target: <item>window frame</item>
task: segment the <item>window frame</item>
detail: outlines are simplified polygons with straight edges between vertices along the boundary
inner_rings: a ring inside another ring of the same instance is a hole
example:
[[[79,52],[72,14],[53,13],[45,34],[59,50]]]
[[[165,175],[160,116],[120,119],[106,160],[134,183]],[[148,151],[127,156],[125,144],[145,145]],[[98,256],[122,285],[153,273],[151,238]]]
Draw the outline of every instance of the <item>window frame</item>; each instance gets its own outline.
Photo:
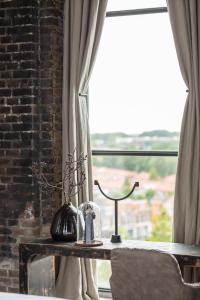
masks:
[[[136,151],[116,150],[100,150],[94,149],[96,150],[92,150],[92,156],[152,156],[177,157],[178,155],[178,151],[174,151],[172,150],[170,151],[161,150],[144,151],[146,150]],[[138,15],[152,14],[163,13],[168,13],[168,11],[167,6],[165,7],[159,7],[136,9],[123,10],[111,11],[107,11],[106,14],[106,18],[109,17],[120,17]],[[87,101],[89,104],[89,93],[87,94],[83,94],[81,95],[87,97]]]
[[[132,157],[139,156],[146,157],[144,156],[155,157],[178,157],[178,151],[154,150],[150,151],[146,150],[137,151],[115,150],[104,150],[92,149],[92,156],[128,156]],[[164,13],[168,13],[168,11],[167,7],[154,7],[154,8],[132,9],[127,10],[109,11],[106,14],[106,18],[115,17],[125,17],[137,15],[153,14]],[[108,288],[98,287],[98,289],[100,296],[106,297],[106,293],[107,294],[109,299],[112,290]],[[89,106],[89,93],[83,95],[81,96],[85,96],[88,104]]]

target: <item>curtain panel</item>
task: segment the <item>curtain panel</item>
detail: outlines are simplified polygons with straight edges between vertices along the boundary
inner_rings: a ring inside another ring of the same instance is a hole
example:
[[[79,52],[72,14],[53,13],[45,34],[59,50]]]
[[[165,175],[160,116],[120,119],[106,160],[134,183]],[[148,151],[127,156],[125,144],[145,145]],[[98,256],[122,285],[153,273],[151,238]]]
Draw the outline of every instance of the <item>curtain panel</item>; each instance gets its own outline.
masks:
[[[77,206],[83,202],[88,200],[93,201],[92,184],[91,155],[88,119],[88,109],[87,98],[83,95],[87,92],[89,80],[95,60],[104,22],[106,12],[107,0],[65,0],[64,13],[64,47],[63,70],[63,86],[62,121],[63,165],[68,153],[73,153],[75,148],[77,157],[81,153],[87,154],[86,175],[86,183],[82,191],[73,200],[73,204]],[[56,284],[56,296],[76,300],[98,300],[99,298],[95,278],[95,264],[91,259],[67,258],[62,257],[60,263],[60,268]]]
[[[200,155],[200,76],[199,72],[200,66],[200,0],[168,0],[167,3],[177,54],[182,75],[189,92],[186,101],[182,122],[179,151],[177,175],[176,182],[174,212],[174,241],[189,244],[200,244]]]

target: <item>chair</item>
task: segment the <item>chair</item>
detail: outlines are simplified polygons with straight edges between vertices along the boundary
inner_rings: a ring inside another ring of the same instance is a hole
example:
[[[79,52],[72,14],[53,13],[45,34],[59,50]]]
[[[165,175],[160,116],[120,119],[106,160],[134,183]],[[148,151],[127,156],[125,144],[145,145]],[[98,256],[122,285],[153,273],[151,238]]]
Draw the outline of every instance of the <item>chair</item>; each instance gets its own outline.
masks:
[[[119,248],[121,249],[114,249],[111,253],[111,260],[112,274],[110,280],[111,287],[113,298],[113,300],[200,300],[200,284],[188,284],[183,281],[179,266],[174,256],[167,253],[151,250]]]

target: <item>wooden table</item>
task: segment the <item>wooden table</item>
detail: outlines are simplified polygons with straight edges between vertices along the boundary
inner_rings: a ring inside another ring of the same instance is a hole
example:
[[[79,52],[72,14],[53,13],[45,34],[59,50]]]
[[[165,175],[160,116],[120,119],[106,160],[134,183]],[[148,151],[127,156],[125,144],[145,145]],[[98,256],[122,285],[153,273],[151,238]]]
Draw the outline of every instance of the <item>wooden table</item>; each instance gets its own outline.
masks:
[[[179,244],[177,243],[152,242],[132,240],[126,240],[119,244],[112,244],[108,239],[103,239],[103,246],[95,247],[90,247],[86,248],[75,246],[74,243],[59,243],[55,242],[50,239],[45,240],[39,240],[31,242],[21,243],[19,246],[19,275],[20,293],[24,294],[28,294],[28,263],[33,257],[37,255],[54,256],[70,256],[106,260],[110,260],[111,254],[111,249],[126,247],[130,248],[145,249],[151,249],[165,251],[169,253],[174,255],[177,259],[179,263],[181,268],[186,265],[196,266],[200,266],[200,246]]]

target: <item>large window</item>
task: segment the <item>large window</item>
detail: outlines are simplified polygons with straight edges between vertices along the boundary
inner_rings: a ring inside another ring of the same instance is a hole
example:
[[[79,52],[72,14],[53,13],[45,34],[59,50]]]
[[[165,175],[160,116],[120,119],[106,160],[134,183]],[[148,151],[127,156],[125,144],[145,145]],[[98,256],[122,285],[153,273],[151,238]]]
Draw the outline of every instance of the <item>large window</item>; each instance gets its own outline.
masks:
[[[130,0],[108,0],[108,10],[97,58],[90,83],[89,93],[90,121],[91,135],[93,154],[93,175],[101,184],[104,190],[111,195],[119,196],[127,192],[135,181],[140,181],[140,186],[130,198],[120,203],[119,208],[119,228],[123,239],[137,239],[159,241],[170,241],[172,230],[173,202],[180,128],[185,98],[186,89],[180,73],[165,1],[161,0]],[[114,211],[113,202],[106,200],[96,188],[94,192],[95,200],[101,208],[102,216],[102,236],[109,238],[114,230]],[[104,280],[109,273],[109,267],[105,264],[100,264],[100,286],[107,286]]]

